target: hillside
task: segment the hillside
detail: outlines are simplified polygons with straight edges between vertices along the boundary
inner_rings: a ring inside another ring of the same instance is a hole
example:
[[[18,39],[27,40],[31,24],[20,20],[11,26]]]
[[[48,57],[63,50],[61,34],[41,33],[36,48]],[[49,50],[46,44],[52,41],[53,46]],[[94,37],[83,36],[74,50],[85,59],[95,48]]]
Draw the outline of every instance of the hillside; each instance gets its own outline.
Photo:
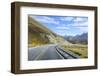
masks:
[[[50,44],[54,43],[52,44],[56,43],[54,44],[59,43],[60,44],[64,42],[66,43],[70,43],[68,42],[64,39],[62,39],[64,38],[56,34],[52,31],[46,27],[41,24],[43,23],[38,22],[34,19],[30,17],[28,17],[28,43],[29,47],[31,47],[41,45]]]

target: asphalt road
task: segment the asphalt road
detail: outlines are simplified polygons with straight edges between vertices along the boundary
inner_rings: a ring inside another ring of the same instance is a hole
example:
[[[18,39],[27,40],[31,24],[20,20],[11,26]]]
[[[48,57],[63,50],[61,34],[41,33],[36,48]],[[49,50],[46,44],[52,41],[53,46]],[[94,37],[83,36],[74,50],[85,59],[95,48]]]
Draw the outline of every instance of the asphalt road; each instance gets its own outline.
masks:
[[[64,59],[66,58],[62,55],[60,54],[62,53],[58,53],[60,52],[56,49],[57,45],[55,44],[50,44],[52,45],[47,45],[41,46],[30,48],[28,50],[28,59],[29,61],[36,60],[51,60],[60,59]],[[67,54],[65,55],[67,56],[66,59],[71,58],[74,58],[72,57]],[[60,48],[59,50],[61,51]],[[65,54],[65,53],[64,52],[64,54]],[[67,57],[68,57],[69,58],[67,58]]]

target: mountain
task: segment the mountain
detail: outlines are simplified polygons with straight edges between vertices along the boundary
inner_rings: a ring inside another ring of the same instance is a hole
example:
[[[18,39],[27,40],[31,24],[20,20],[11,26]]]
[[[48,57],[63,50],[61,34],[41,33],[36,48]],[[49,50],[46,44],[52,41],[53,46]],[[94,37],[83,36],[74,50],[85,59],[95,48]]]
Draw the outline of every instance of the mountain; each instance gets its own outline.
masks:
[[[74,44],[77,43],[84,44],[88,44],[88,33],[82,33],[84,34],[73,36],[64,36],[64,40],[65,39],[70,42]]]
[[[45,44],[50,44],[54,43],[52,44],[63,43],[64,42],[69,44],[71,44],[67,41],[62,37],[58,35],[46,27],[41,23],[32,18],[33,17],[28,16],[28,46],[31,47]]]

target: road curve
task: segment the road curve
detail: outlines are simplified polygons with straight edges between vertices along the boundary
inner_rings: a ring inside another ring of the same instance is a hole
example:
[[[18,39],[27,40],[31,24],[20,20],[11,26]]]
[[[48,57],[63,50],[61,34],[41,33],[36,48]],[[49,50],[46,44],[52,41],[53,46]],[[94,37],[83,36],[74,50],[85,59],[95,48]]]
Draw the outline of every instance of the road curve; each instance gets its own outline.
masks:
[[[36,60],[49,60],[62,59],[69,59],[67,58],[69,57],[70,58],[74,58],[67,55],[69,54],[66,54],[68,57],[66,57],[66,58],[62,55],[61,56],[61,52],[60,54],[56,48],[58,46],[55,44],[49,44],[51,45],[46,45],[42,46],[34,47],[28,49],[28,59],[29,61]],[[60,48],[59,50],[61,51]]]

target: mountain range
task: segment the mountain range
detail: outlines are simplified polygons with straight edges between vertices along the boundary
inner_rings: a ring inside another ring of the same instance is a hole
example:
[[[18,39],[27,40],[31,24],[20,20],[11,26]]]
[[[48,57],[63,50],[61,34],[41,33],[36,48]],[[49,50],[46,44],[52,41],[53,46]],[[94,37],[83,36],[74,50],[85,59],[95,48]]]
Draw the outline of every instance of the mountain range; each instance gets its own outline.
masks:
[[[70,42],[74,44],[78,43],[83,44],[88,44],[88,33],[82,33],[82,34],[74,36],[64,36],[64,40],[65,39]]]

